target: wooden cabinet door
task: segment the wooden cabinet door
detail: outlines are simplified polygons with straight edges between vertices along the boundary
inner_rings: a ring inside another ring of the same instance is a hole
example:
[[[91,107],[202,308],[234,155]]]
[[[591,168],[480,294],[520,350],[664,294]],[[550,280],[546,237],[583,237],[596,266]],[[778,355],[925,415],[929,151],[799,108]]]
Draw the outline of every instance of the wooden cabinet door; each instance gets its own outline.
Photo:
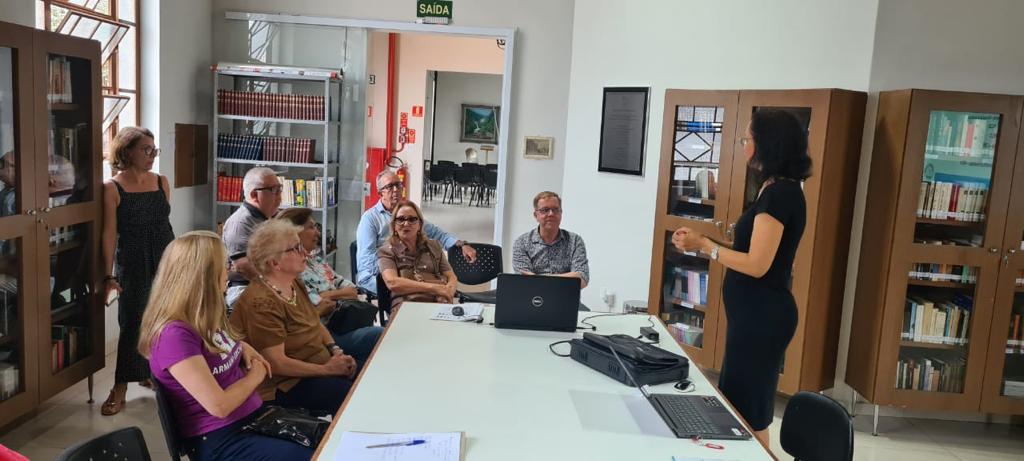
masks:
[[[1020,121],[1022,97],[913,90],[893,237],[879,357],[876,403],[903,405],[941,411],[978,411],[998,276]]]
[[[37,258],[35,240],[34,189],[32,180],[34,143],[31,120],[32,54],[33,29],[10,24],[0,24],[0,258],[0,427],[31,411],[39,402],[37,360],[35,343],[36,319],[32,314],[36,311]]]
[[[36,247],[39,280],[48,281],[37,285],[40,399],[46,399],[103,367],[104,360],[104,301],[96,290],[100,276],[99,239],[102,209],[101,148],[100,125],[102,106],[100,86],[99,43],[36,30],[35,35],[34,73],[35,87],[33,95],[35,133],[34,165],[35,207],[38,211]]]
[[[1021,211],[1024,207],[1024,137],[1020,137],[1016,154],[1011,194],[1009,204],[999,269],[999,279],[995,298],[981,400],[981,411],[991,413],[1024,414],[1024,215]]]
[[[718,321],[721,316],[720,305],[721,283],[724,272],[720,265],[711,263],[705,254],[679,252],[671,243],[672,232],[682,227],[688,227],[716,239],[723,239],[724,224],[729,208],[731,171],[736,127],[735,123],[738,91],[708,91],[666,90],[661,162],[654,236],[650,289],[650,312],[657,314],[671,326],[670,330],[694,361],[702,367],[709,367],[714,359]]]
[[[806,296],[809,288],[811,254],[814,238],[814,225],[817,211],[813,206],[817,201],[817,195],[820,189],[821,168],[826,140],[830,90],[813,90],[741,91],[738,115],[736,145],[734,152],[731,197],[726,235],[731,242],[734,237],[733,231],[736,222],[757,197],[760,185],[753,170],[748,166],[739,142],[755,111],[764,108],[782,109],[792,113],[808,131],[808,152],[813,161],[812,176],[803,184],[807,205],[807,224],[798,249],[793,270],[791,287],[798,309],[798,327],[788,347],[780,374],[779,391],[790,394],[795,393],[799,386],[800,365],[803,346],[803,327],[807,314]],[[724,319],[719,322],[718,349],[716,356],[716,368],[720,368],[724,356],[725,330],[728,322]]]

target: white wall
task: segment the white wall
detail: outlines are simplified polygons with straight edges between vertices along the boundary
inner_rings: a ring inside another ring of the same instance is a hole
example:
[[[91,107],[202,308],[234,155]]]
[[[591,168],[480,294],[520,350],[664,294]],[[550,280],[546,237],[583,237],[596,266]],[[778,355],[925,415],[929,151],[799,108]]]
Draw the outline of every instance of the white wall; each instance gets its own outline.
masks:
[[[477,163],[486,163],[485,152],[480,149],[481,144],[460,142],[462,104],[500,105],[501,97],[502,75],[455,72],[438,72],[433,146],[433,161],[450,160],[459,164],[466,162],[465,149],[474,148],[478,153]],[[496,154],[490,153],[490,163],[497,163]],[[429,146],[424,145],[424,149],[429,151]],[[424,137],[427,143],[430,138]]]
[[[35,27],[35,16],[36,0],[0,0],[0,21],[18,24],[28,27]]]
[[[550,162],[525,161],[518,155],[522,150],[522,138],[527,135],[543,135],[556,137],[556,146],[565,133],[573,14],[573,0],[523,0],[513,3],[502,0],[478,0],[470,2],[458,2],[454,8],[454,25],[467,26],[517,28],[511,107],[508,176],[508,195],[505,199],[505,224],[503,246],[510,248],[515,237],[529,228],[532,221],[532,196],[543,189],[561,189],[563,160],[560,156]],[[287,3],[287,14],[404,21],[415,21],[415,2],[404,0],[382,0],[358,2],[342,2],[334,0],[298,0]],[[229,39],[223,32],[226,24],[224,11],[283,12],[283,4],[277,0],[214,0],[214,47]],[[425,84],[421,74],[418,79],[419,85]]]
[[[592,278],[582,300],[592,308],[602,306],[601,293],[604,288],[615,291],[617,304],[630,299],[647,300],[649,282],[664,93],[667,88],[711,89],[835,87],[867,91],[877,0],[803,2],[796,0],[765,2],[680,2],[669,0],[651,0],[623,9],[619,1],[597,0],[575,9],[571,76],[563,185],[564,209],[563,227],[578,233],[586,240]],[[644,177],[597,172],[602,90],[606,86],[651,86]],[[563,152],[556,148],[556,158]]]
[[[388,75],[388,40],[389,34],[385,32],[370,32],[369,37],[369,55],[368,59],[369,73],[375,75],[375,83],[367,86],[367,101],[372,110],[368,108],[368,114],[366,126],[366,143],[368,147],[378,147],[382,148],[386,146],[387,85]]]

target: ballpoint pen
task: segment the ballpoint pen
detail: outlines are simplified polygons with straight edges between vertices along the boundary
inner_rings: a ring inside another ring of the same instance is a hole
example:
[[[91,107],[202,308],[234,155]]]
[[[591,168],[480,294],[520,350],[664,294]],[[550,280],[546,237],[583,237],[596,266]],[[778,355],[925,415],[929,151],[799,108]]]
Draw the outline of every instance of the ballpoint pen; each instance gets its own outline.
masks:
[[[366,446],[367,449],[372,448],[392,447],[405,446],[409,446],[423,444],[427,441],[424,440],[417,439],[415,440],[400,442],[381,444]]]

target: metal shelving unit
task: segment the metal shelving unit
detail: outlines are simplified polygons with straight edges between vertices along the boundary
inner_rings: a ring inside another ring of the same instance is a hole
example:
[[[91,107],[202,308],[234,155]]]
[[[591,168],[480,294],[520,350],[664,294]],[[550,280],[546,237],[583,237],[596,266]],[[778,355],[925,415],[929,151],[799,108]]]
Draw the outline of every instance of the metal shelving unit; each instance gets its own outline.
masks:
[[[315,120],[231,114],[222,114],[219,97],[214,97],[213,136],[224,134],[294,138],[296,132],[315,140],[315,162],[308,163],[222,157],[219,141],[214,140],[213,170],[216,176],[226,172],[233,176],[241,176],[252,167],[265,166],[290,179],[306,179],[323,178],[320,199],[321,207],[306,206],[314,210],[316,219],[322,226],[321,246],[332,266],[336,248],[328,247],[328,238],[337,234],[336,226],[339,194],[337,181],[340,175],[342,111],[341,107],[343,72],[338,69],[220,63],[213,67],[215,95],[223,90],[282,95],[322,96],[324,103],[322,120]],[[213,222],[222,223],[242,202],[219,200],[216,184],[212,192]],[[333,194],[328,188],[328,177],[335,178]],[[333,204],[327,199],[331,196],[335,197]]]

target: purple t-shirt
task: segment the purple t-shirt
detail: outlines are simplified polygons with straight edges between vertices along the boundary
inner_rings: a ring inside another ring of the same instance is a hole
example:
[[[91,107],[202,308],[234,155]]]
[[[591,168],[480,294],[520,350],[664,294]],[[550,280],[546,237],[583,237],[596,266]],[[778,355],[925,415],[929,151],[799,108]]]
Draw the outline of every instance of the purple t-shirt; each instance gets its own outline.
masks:
[[[244,377],[242,350],[240,344],[220,330],[213,338],[215,344],[223,350],[218,353],[211,353],[204,345],[202,338],[185,322],[174,320],[164,326],[157,339],[153,342],[149,361],[152,375],[164,389],[183,437],[191,437],[208,433],[231,424],[251,414],[261,406],[262,400],[255,391],[237,408],[226,418],[222,419],[209,414],[193,396],[187,392],[168,370],[174,364],[194,356],[201,355],[205,360],[218,384],[224,389]]]

